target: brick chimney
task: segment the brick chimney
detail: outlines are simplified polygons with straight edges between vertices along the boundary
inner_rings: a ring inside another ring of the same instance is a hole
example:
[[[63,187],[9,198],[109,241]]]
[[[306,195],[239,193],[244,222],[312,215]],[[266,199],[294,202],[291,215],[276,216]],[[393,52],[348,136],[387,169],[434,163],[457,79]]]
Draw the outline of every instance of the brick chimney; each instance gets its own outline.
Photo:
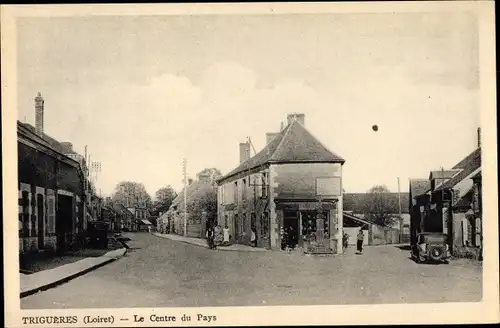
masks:
[[[305,126],[305,114],[301,113],[295,113],[291,114],[288,114],[287,117],[287,124],[289,125],[295,120],[296,120],[301,124],[304,126]]]
[[[240,164],[250,159],[250,146],[249,142],[244,142],[246,143],[241,143],[239,144],[240,154]]]
[[[284,130],[285,126],[284,127],[284,122],[282,121],[280,125],[280,132]]]
[[[481,146],[481,129],[482,128],[478,127],[477,132],[477,147],[480,148]]]
[[[73,144],[70,142],[62,142],[60,143],[63,149],[65,154],[69,154],[73,153]]]
[[[197,174],[197,180],[201,182],[210,182],[211,180],[211,175],[207,173],[199,174],[201,173]]]
[[[35,129],[36,133],[40,136],[43,136],[44,129],[43,124],[44,126],[44,100],[39,91],[38,93],[34,100],[35,100]]]
[[[266,133],[266,145],[270,143],[279,133],[273,133],[270,132]]]

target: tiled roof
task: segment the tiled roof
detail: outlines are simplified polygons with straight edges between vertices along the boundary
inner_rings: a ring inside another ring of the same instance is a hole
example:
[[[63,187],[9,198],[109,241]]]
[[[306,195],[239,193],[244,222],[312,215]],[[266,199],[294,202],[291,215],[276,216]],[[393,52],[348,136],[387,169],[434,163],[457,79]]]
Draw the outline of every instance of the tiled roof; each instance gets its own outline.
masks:
[[[455,169],[453,170],[441,170],[431,171],[430,174],[429,179],[450,179],[462,170],[460,169]]]
[[[343,211],[351,211],[354,213],[363,213],[364,209],[364,205],[365,197],[369,194],[365,193],[343,193]],[[401,209],[402,213],[409,213],[409,208],[408,210],[407,204],[409,204],[409,193],[402,193],[400,194],[401,198]],[[390,202],[397,205],[399,200],[398,197],[398,193],[387,193],[385,194]]]
[[[466,194],[461,197],[460,198],[453,206],[457,208],[470,208],[471,204],[472,206],[473,191],[471,190],[469,190]]]
[[[253,169],[268,163],[293,163],[314,162],[337,163],[345,163],[344,159],[329,150],[323,145],[308,131],[297,121],[293,121],[282,131],[277,134],[275,138],[258,153],[254,156],[223,177],[218,180],[219,182],[244,171]]]
[[[188,186],[186,198],[188,203],[194,199],[201,197],[209,192],[214,190],[214,186],[210,182],[204,181],[195,181],[190,185]],[[178,210],[184,208],[184,190],[179,193],[179,194],[174,200],[171,206],[177,206]]]
[[[35,127],[27,123],[23,123],[19,121],[18,122],[18,128],[20,128],[20,126],[23,131],[30,133],[30,137],[34,138],[38,141],[43,141],[45,145],[47,145],[51,148],[59,152],[59,153],[66,154],[70,153],[72,154],[76,154],[76,152],[72,151],[68,152],[66,148],[58,141],[55,139],[44,133],[42,137],[39,136],[36,132]]]
[[[122,204],[118,203],[113,203],[113,209],[119,213],[122,214],[130,216],[134,215]]]
[[[428,179],[411,179],[410,182],[410,192],[413,198],[414,197],[426,193],[430,188],[431,187],[430,182]]]
[[[471,153],[454,166],[453,169],[462,169],[462,171],[449,180],[444,184],[444,188],[452,188],[458,183],[465,179],[468,176],[481,167],[481,148],[478,148]],[[440,190],[443,186],[439,186],[436,190]]]

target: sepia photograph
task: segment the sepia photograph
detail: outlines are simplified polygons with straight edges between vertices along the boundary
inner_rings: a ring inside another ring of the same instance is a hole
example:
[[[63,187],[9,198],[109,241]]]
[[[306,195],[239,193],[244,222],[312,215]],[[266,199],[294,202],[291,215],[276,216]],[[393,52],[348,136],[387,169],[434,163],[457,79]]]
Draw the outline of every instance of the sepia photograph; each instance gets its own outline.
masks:
[[[493,19],[493,6],[481,1],[460,7],[441,1],[420,10],[402,6],[392,10],[366,3],[330,4],[330,10],[313,10],[306,4],[275,5],[227,5],[240,10],[222,10],[223,5],[177,6],[158,5],[158,10],[139,11],[140,5],[130,5],[126,12],[111,4],[100,12],[98,6],[32,6],[9,20],[14,41],[1,50],[16,59],[8,64],[16,79],[2,80],[2,89],[8,88],[13,108],[2,103],[2,117],[8,112],[12,154],[2,173],[16,181],[3,189],[5,195],[14,197],[9,215],[4,215],[5,252],[14,262],[9,269],[16,282],[12,306],[22,313],[39,310],[36,315],[19,314],[17,325],[123,325],[218,324],[222,320],[216,310],[170,315],[169,309],[268,307],[291,306],[348,306],[356,317],[356,306],[397,305],[420,305],[470,303],[483,305],[488,281],[498,310],[498,240],[495,89],[494,66],[483,62],[485,42],[494,47],[494,28],[484,28],[485,17]],[[125,309],[129,308],[162,309],[141,314],[72,317],[70,309]],[[15,233],[16,201],[19,226]]]

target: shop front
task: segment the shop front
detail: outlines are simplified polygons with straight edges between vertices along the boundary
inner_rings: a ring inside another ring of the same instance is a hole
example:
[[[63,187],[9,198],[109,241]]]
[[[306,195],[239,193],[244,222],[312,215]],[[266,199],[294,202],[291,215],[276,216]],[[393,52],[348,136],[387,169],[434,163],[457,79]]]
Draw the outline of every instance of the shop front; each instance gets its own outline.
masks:
[[[320,202],[282,202],[277,202],[277,213],[280,224],[280,238],[282,250],[294,250],[298,249],[308,253],[335,253],[337,243],[331,229],[337,225],[337,208],[336,201],[319,203]]]

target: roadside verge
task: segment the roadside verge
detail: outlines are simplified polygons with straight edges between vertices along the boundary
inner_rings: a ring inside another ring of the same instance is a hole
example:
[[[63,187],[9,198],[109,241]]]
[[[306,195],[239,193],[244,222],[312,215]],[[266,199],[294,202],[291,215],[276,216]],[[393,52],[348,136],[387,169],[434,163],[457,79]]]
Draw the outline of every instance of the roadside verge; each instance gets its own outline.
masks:
[[[20,297],[22,298],[44,290],[49,289],[78,277],[98,268],[101,267],[122,257],[126,252],[125,248],[115,250],[111,251],[99,257],[90,257],[82,260],[57,267],[53,269],[41,271],[31,274],[20,274]]]

